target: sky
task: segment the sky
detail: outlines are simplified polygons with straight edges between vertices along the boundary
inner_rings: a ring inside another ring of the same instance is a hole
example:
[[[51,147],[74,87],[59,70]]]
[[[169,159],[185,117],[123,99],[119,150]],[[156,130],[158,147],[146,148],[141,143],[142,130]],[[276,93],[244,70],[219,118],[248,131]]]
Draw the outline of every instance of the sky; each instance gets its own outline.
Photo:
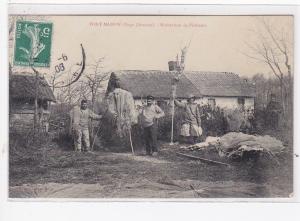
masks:
[[[185,71],[202,71],[233,72],[243,76],[250,77],[258,73],[270,76],[270,69],[264,64],[243,55],[250,53],[248,44],[257,44],[257,36],[253,30],[259,30],[259,20],[257,16],[45,16],[45,20],[53,23],[51,58],[50,68],[40,68],[45,73],[53,73],[56,65],[60,63],[59,59],[63,53],[69,57],[64,66],[70,67],[74,64],[81,61],[81,54],[80,43],[84,47],[87,57],[87,64],[94,64],[97,59],[104,57],[103,64],[104,70],[110,71],[117,70],[168,70],[168,61],[175,60],[176,56],[184,46],[189,45],[185,65]],[[276,30],[284,31],[293,46],[293,16],[267,16],[266,18]],[[27,20],[33,19],[29,16]]]

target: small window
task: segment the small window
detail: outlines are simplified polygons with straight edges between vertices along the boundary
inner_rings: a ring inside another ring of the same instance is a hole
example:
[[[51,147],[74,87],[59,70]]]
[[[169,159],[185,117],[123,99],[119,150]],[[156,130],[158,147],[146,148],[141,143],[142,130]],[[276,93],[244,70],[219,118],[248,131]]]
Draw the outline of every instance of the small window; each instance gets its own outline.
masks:
[[[238,104],[241,105],[245,105],[245,98],[239,97],[238,100]]]
[[[44,110],[48,110],[48,102],[45,100],[38,100],[38,108],[43,108]]]
[[[208,100],[208,104],[211,108],[215,108],[216,104],[216,102],[214,98],[209,98]]]

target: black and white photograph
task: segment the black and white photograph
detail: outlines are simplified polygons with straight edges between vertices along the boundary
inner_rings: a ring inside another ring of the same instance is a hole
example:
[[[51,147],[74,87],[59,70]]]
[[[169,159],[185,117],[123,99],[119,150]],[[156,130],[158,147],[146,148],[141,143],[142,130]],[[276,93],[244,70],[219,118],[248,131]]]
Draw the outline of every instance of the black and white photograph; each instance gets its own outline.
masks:
[[[207,199],[292,198],[294,194],[293,94],[294,80],[294,15],[287,15],[136,15],[84,15],[10,14],[8,19],[9,105],[9,199],[95,199],[106,200],[157,199],[174,200]]]

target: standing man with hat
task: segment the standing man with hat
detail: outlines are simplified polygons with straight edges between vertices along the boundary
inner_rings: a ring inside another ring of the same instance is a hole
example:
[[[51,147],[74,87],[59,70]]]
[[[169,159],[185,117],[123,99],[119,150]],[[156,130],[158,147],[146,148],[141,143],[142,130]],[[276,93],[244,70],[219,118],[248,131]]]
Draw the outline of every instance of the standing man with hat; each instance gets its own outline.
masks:
[[[89,130],[89,123],[90,119],[99,120],[103,117],[100,115],[95,114],[92,110],[88,109],[87,100],[82,100],[81,102],[81,106],[75,106],[70,112],[72,131],[74,139],[75,151],[82,152],[80,151],[85,151],[89,152],[91,151],[90,147]],[[84,144],[84,148],[82,148],[82,143]]]
[[[184,108],[184,112],[183,121],[181,127],[180,134],[184,140],[185,142],[194,143],[198,140],[196,139],[199,138],[202,134],[201,121],[202,111],[200,108],[199,104],[195,103],[195,96],[192,94],[190,94],[187,99],[187,103],[183,103],[175,99],[174,101],[175,105],[179,107]]]
[[[156,119],[158,119],[164,116],[165,116],[165,114],[161,108],[154,103],[154,97],[148,94],[147,99],[147,104],[143,109],[141,113],[141,117],[142,125],[144,129],[144,136],[146,147],[146,154],[156,156],[158,152],[157,143],[157,124]]]

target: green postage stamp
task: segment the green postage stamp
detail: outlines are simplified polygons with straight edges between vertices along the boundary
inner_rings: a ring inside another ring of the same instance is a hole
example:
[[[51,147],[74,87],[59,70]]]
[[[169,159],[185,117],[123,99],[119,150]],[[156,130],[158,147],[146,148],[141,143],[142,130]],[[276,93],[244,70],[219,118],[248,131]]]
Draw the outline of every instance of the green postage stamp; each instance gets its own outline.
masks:
[[[52,23],[48,23],[27,21],[17,21],[16,24],[15,47],[14,60],[14,64],[20,66],[50,67],[51,44],[52,36]]]

